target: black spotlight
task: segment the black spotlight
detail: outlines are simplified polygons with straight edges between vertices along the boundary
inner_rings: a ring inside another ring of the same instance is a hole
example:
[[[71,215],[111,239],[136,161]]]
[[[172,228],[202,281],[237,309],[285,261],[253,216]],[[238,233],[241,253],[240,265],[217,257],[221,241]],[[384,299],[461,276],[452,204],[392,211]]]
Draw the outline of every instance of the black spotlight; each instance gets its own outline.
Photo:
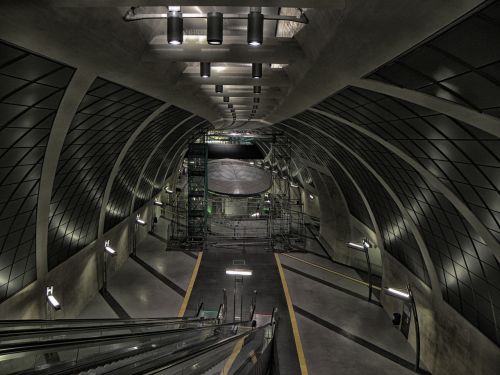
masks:
[[[254,103],[260,103],[260,98],[254,97],[253,100]]]
[[[218,93],[223,93],[223,85],[215,85],[215,92]]]
[[[209,12],[207,15],[207,40],[208,44],[213,45],[218,45],[222,44],[223,40],[223,17],[222,13],[218,12]]]
[[[249,45],[256,46],[262,45],[263,41],[263,25],[264,17],[262,13],[260,12],[251,11],[248,15],[247,36],[247,42]]]
[[[260,94],[261,92],[261,86],[254,86],[253,89],[254,94]]]
[[[262,78],[262,63],[252,63],[252,77],[256,79],[258,79]]]
[[[232,109],[233,108],[233,104],[228,104],[228,108]]]
[[[227,103],[228,101],[229,103],[229,97],[225,96],[223,97],[223,101]]]
[[[210,77],[210,70],[211,72],[210,66],[210,62],[201,62],[200,65],[200,75],[202,78],[206,78]]]
[[[178,45],[183,44],[183,22],[182,13],[179,11],[168,11],[167,32],[167,40],[169,44]]]
[[[257,109],[258,107],[258,105],[253,105],[253,109]]]

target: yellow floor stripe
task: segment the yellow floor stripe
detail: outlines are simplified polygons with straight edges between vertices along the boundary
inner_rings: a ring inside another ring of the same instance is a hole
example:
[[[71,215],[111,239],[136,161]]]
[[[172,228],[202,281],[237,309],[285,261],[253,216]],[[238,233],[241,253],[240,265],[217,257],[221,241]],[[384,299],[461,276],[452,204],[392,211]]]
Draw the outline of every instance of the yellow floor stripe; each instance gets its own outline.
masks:
[[[315,267],[326,271],[340,276],[344,278],[348,279],[352,281],[363,285],[368,286],[369,284],[361,280],[354,278],[342,273],[329,269],[313,263],[307,261],[284,253],[282,253],[282,255],[310,265]],[[372,288],[377,290],[381,290],[381,288],[375,285],[372,285]]]
[[[287,305],[292,327],[292,330],[295,342],[300,367],[301,371],[301,375],[308,375],[308,371],[304,354],[299,332],[298,327],[297,321],[295,315],[292,302],[285,277],[278,254],[274,253],[275,257],[278,268],[284,291]]]
[[[178,313],[178,317],[183,317],[188,304],[197,275],[201,261],[203,253],[204,252],[199,252],[198,255],[197,259],[191,278],[185,295],[182,304]]]
[[[244,343],[245,337],[244,337],[240,339],[236,342],[236,343],[231,354],[227,360],[220,374],[221,375],[225,375],[229,374],[229,372],[236,358],[240,352],[242,348]]]

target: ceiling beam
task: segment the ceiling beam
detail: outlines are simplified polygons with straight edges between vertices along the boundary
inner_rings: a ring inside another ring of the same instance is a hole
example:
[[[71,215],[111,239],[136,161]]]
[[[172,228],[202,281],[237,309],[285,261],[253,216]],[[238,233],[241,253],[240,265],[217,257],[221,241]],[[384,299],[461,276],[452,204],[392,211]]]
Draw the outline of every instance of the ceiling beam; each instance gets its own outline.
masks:
[[[205,78],[200,77],[199,74],[182,74],[177,81],[177,86],[188,85],[213,85],[217,84],[226,85],[244,85],[253,87],[255,85],[260,85],[278,87],[290,86],[290,81],[287,75],[283,72],[275,72],[272,74],[264,74],[262,79],[255,79],[251,77],[251,70],[246,75],[230,75],[226,74],[222,75],[212,75],[211,77]]]
[[[160,1],[156,0],[49,0],[50,5],[56,7],[119,7],[142,6],[166,6],[170,5],[175,6],[235,6],[240,7],[244,6],[253,7],[260,7],[264,5],[262,0],[164,0]],[[266,0],[265,7],[287,7],[345,9],[346,0]]]
[[[156,62],[160,61],[179,62],[197,62],[201,61],[210,62],[233,63],[247,63],[252,62],[284,64],[291,64],[301,59],[305,58],[302,49],[295,40],[287,38],[274,38],[281,41],[274,43],[265,43],[259,47],[250,46],[246,43],[234,44],[225,44],[217,46],[213,45],[193,43],[194,44],[172,45],[164,43],[150,44],[150,49],[146,51],[142,57],[142,62]]]

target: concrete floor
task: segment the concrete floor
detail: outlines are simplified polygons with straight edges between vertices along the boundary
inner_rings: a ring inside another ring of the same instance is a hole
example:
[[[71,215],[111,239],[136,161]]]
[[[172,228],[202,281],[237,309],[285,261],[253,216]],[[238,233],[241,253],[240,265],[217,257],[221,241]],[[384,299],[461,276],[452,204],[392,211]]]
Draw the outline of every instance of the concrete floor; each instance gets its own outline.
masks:
[[[179,310],[196,262],[196,257],[192,254],[184,252],[165,251],[165,242],[154,236],[150,235],[137,244],[137,260],[129,258],[123,267],[115,274],[111,276],[108,282],[108,290],[110,295],[120,306],[129,317],[166,317],[177,316]],[[86,307],[80,314],[79,318],[94,318],[114,317],[118,315],[99,293]]]
[[[309,372],[316,375],[343,374],[413,374],[412,367],[414,359],[414,351],[400,332],[393,327],[390,318],[381,307],[366,300],[367,290],[365,286],[282,254],[280,257],[294,306]],[[323,258],[312,254],[293,254],[294,257],[313,263],[360,280],[362,278],[351,268],[341,266]]]

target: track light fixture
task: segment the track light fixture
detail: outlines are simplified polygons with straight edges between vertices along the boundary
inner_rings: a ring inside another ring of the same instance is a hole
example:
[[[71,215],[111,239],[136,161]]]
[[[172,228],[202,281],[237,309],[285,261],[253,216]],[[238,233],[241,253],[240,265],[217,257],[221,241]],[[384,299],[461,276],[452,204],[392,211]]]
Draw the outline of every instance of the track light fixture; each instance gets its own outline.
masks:
[[[218,93],[223,93],[223,85],[215,85],[215,92]]]
[[[258,79],[262,78],[262,63],[252,63],[252,77],[256,79]]]
[[[182,12],[178,11],[168,11],[167,34],[167,40],[169,44],[175,45],[179,45],[183,43],[183,23]]]
[[[233,108],[233,104],[228,104],[228,108],[231,109]]]
[[[254,97],[253,100],[254,103],[260,103],[260,98],[256,97]]]
[[[258,105],[253,105],[253,109],[257,109],[258,107]]]
[[[207,15],[207,40],[208,44],[213,45],[221,45],[223,41],[223,17],[222,13],[218,12],[209,12]]]
[[[200,75],[202,78],[206,78],[210,77],[211,68],[210,66],[210,62],[200,62]]]
[[[263,24],[264,18],[263,14],[259,11],[252,11],[248,14],[247,35],[247,43],[252,46],[258,46],[262,45],[263,41]]]
[[[227,102],[225,103],[229,102],[229,97],[228,96],[224,96],[223,98],[223,102]]]
[[[253,89],[254,94],[260,94],[261,92],[261,86],[254,86]]]

